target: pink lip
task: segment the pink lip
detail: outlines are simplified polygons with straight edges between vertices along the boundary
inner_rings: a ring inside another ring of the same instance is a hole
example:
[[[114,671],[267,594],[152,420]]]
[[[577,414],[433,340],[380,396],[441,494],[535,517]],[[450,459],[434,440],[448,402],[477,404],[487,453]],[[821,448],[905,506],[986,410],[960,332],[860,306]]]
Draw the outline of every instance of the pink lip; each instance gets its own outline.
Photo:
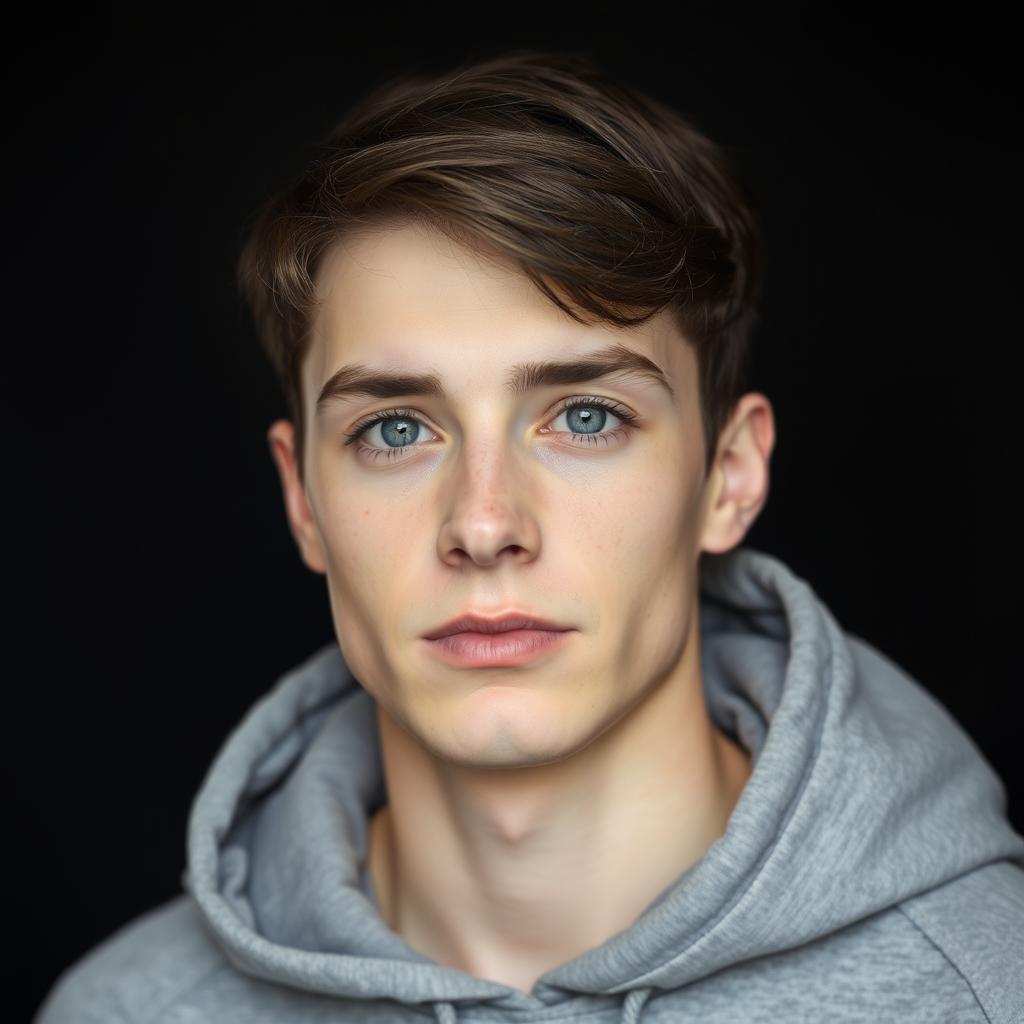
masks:
[[[574,630],[518,629],[497,633],[462,632],[425,641],[431,651],[443,660],[457,667],[491,667],[514,666],[530,662],[563,646],[567,638]]]
[[[512,608],[496,616],[471,612],[467,612],[422,635],[423,639],[434,640],[455,634],[467,632],[490,634],[520,630],[564,631],[574,628]]]

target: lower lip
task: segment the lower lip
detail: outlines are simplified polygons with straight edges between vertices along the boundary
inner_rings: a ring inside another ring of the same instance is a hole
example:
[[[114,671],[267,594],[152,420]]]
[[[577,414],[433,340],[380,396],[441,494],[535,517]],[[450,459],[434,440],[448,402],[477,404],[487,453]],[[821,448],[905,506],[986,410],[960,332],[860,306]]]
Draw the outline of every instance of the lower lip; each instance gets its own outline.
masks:
[[[556,631],[532,629],[519,629],[496,634],[464,632],[437,639],[426,641],[432,652],[451,664],[460,667],[491,667],[512,666],[527,663],[562,646],[573,630]]]

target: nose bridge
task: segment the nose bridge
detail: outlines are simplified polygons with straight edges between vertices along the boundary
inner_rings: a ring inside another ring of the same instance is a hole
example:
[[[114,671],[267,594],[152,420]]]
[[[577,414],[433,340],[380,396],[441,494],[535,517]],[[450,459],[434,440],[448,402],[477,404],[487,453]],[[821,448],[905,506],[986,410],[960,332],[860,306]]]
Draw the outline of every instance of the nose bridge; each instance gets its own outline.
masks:
[[[455,456],[456,465],[452,481],[455,501],[463,502],[491,504],[509,501],[515,493],[521,493],[524,482],[522,478],[522,458],[508,425],[494,402],[481,401],[478,406],[485,414],[469,417]]]

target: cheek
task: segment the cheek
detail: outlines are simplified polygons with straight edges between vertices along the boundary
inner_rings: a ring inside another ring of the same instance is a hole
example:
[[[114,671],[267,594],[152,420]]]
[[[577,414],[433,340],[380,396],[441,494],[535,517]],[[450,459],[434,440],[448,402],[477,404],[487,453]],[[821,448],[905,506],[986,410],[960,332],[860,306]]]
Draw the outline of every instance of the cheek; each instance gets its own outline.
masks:
[[[324,504],[321,526],[331,573],[349,587],[364,592],[376,592],[390,580],[394,583],[401,582],[403,565],[408,566],[411,552],[422,546],[423,519],[414,506],[390,502],[374,503],[344,497],[340,489],[338,493]]]
[[[336,633],[350,671],[379,699],[390,688],[393,652],[400,647],[410,608],[416,609],[408,582],[409,551],[419,542],[412,535],[417,519],[392,503],[372,504],[363,499],[345,498],[345,488],[337,488],[320,507],[320,523],[326,559],[328,591]]]
[[[350,452],[334,453],[326,442],[318,449],[315,513],[331,571],[351,581],[351,585],[360,588],[379,579],[400,580],[403,566],[408,567],[411,551],[422,551],[430,503],[421,486],[429,468],[421,463],[419,474],[411,467],[400,472],[383,471],[379,476],[354,464],[356,456]]]
[[[610,477],[603,488],[593,488],[585,495],[573,495],[571,517],[564,522],[575,524],[571,537],[574,582],[588,597],[599,617],[596,634],[601,638],[602,656],[612,668],[612,677],[641,686],[653,679],[663,678],[680,657],[686,641],[690,609],[690,586],[695,569],[693,549],[699,522],[700,457],[691,458],[685,446],[670,439],[651,448],[651,456],[626,474]]]
[[[650,457],[634,465],[620,464],[616,472],[590,482],[586,489],[572,489],[565,498],[563,526],[571,535],[570,547],[582,573],[604,582],[615,581],[617,591],[625,597],[631,580],[641,587],[666,570],[678,575],[678,561],[690,547],[687,540],[696,527],[698,506],[693,466],[680,454],[679,446],[660,444],[651,446]]]

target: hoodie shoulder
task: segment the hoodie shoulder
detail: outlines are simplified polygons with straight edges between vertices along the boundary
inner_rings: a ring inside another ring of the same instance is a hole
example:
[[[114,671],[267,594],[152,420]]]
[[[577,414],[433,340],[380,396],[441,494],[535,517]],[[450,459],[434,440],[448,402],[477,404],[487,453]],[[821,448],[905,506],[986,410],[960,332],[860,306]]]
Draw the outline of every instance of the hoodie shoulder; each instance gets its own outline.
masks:
[[[190,895],[186,893],[154,908],[128,922],[60,973],[33,1020],[33,1024],[128,1024],[151,1019],[228,962],[208,936]]]
[[[1024,1020],[1024,978],[1021,974],[1021,965],[1024,961],[1024,869],[1015,862],[1004,860],[979,867],[944,884],[899,904],[899,909],[947,959],[963,978],[992,1024],[1018,1024]]]

